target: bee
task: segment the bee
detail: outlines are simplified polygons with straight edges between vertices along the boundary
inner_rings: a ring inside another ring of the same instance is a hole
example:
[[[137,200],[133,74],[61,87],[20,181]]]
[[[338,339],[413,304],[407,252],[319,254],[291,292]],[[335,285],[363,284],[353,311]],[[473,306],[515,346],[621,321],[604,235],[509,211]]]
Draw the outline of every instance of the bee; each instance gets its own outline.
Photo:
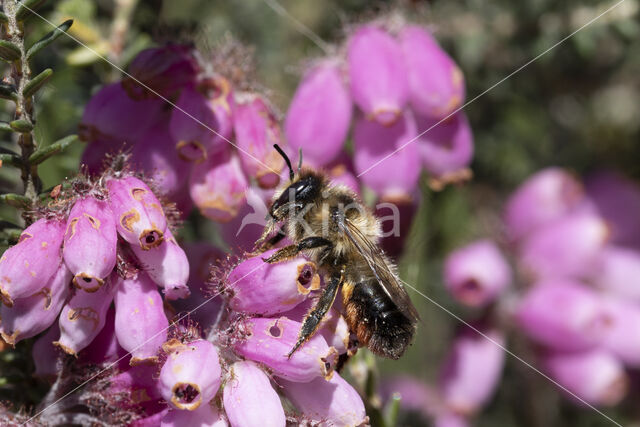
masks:
[[[289,169],[290,183],[274,195],[268,214],[267,223],[261,236],[256,243],[256,251],[260,253],[271,248],[286,236],[293,243],[280,249],[264,260],[268,263],[275,263],[293,258],[302,252],[317,264],[326,284],[320,296],[314,306],[305,317],[296,344],[290,352],[289,357],[314,334],[339,292],[342,297],[343,314],[351,331],[357,338],[359,346],[366,346],[377,355],[393,359],[399,359],[413,339],[419,315],[398,278],[395,267],[378,245],[381,230],[379,221],[352,190],[342,186],[332,186],[324,173],[311,169],[298,167],[298,172],[294,173],[290,160],[278,145],[273,146],[284,159]]]

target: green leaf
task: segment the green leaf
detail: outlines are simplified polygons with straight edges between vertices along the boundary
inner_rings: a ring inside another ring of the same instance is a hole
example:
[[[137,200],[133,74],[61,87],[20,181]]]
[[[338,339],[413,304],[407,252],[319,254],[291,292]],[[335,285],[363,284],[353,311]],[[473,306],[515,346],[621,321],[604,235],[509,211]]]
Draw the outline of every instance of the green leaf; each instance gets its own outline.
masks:
[[[6,40],[0,40],[0,58],[8,62],[12,62],[20,58],[21,58],[21,53],[20,48],[13,43]]]
[[[16,132],[25,133],[31,132],[33,129],[33,124],[26,120],[21,119],[19,120],[15,120],[9,123],[10,128]]]
[[[0,82],[0,98],[12,100],[14,101],[17,100],[17,93],[15,87],[12,85],[4,82]]]
[[[8,164],[14,166],[20,166],[22,163],[20,157],[14,154],[5,153],[1,153],[0,156],[0,167],[5,166],[3,165]]]
[[[47,34],[41,39],[37,42],[32,45],[28,50],[26,54],[27,60],[28,60],[34,55],[57,39],[59,37],[67,32],[73,23],[73,19],[69,19],[60,25],[55,29]]]
[[[53,73],[53,69],[47,68],[39,74],[33,78],[24,86],[23,91],[23,96],[28,98],[34,95],[49,79]]]
[[[50,157],[62,151],[75,142],[78,141],[77,135],[71,135],[59,140],[48,146],[40,149],[33,153],[29,158],[30,164],[35,165],[41,163]]]
[[[19,228],[5,228],[0,231],[0,245],[10,246],[16,244],[19,240],[19,238],[23,230]]]
[[[8,22],[8,18],[6,14],[4,12],[0,11],[0,23],[6,23]]]
[[[20,4],[16,13],[16,18],[18,21],[22,21],[31,15],[32,11],[35,11],[47,1],[45,0],[23,0]]]
[[[5,131],[9,131],[13,132],[13,129],[11,128],[9,123],[0,121],[0,130]]]
[[[8,205],[18,208],[23,208],[31,206],[31,200],[25,196],[13,193],[6,194],[0,195],[0,202],[5,203]]]

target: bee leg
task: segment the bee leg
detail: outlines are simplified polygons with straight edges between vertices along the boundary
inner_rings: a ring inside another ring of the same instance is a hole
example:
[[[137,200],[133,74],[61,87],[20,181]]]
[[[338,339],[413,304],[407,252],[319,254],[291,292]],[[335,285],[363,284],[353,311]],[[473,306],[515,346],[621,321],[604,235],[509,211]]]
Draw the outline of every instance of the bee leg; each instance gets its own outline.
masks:
[[[336,297],[339,288],[342,282],[342,275],[339,274],[332,277],[315,305],[305,318],[302,325],[297,342],[288,355],[289,359],[297,349],[310,338],[311,338],[316,331],[325,315],[332,305]]]
[[[279,229],[278,233],[267,240],[261,239],[257,241],[253,253],[261,253],[266,251],[270,249],[277,244],[287,236],[284,230],[284,225]]]
[[[300,252],[307,249],[312,249],[322,247],[330,247],[333,245],[331,241],[319,236],[313,236],[301,240],[298,244],[290,245],[280,249],[268,258],[264,259],[265,262],[270,263],[274,263],[286,260],[295,257]]]

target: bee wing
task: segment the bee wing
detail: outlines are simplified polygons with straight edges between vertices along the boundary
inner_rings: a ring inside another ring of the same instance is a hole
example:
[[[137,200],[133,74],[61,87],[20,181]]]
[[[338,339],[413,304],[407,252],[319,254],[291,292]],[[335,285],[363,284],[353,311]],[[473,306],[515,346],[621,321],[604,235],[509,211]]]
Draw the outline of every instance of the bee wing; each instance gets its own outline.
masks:
[[[378,245],[373,242],[359,230],[360,229],[346,218],[339,222],[339,226],[342,231],[352,243],[365,260],[385,292],[398,307],[403,314],[414,323],[419,319],[419,315],[412,303],[406,291],[393,272],[388,259]]]

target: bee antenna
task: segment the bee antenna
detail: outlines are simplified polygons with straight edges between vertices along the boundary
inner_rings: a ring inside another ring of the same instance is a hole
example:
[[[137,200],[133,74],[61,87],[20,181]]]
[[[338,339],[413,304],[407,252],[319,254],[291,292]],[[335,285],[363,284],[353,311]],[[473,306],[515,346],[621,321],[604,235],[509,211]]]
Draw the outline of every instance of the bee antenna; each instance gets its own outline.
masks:
[[[299,159],[298,166],[298,170],[299,172],[302,166],[303,158],[302,148],[300,146],[299,151]]]
[[[281,148],[278,144],[274,144],[274,147],[278,153],[282,156],[288,166],[290,179],[292,182],[294,178],[294,172],[289,158],[287,155]]]

